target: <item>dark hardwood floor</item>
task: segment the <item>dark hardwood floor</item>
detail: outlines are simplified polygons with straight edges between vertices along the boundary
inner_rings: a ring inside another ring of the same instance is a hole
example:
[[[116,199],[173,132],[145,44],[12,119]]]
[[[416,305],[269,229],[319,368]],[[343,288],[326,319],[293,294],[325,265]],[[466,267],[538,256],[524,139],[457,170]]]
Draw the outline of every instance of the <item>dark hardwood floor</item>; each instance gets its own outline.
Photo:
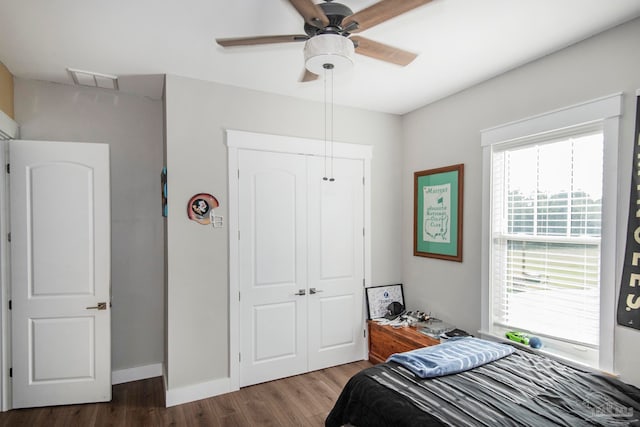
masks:
[[[244,388],[236,392],[168,408],[164,408],[164,389],[161,377],[113,386],[112,401],[108,403],[88,404],[14,410],[0,413],[0,426],[76,426],[80,427],[101,426],[254,426],[323,426],[325,417],[331,409],[344,385],[353,374],[372,365],[367,361],[361,361]]]

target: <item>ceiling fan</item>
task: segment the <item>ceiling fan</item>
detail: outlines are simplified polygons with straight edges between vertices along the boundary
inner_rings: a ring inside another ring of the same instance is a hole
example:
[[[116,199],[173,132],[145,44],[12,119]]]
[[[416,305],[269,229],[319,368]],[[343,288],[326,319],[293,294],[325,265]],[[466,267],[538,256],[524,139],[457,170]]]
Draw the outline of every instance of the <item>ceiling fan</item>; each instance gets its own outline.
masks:
[[[331,0],[324,0],[324,3],[314,4],[312,0],[287,0],[305,20],[304,28],[305,34],[265,36],[215,39],[217,43],[224,47],[244,46],[266,44],[305,41],[305,58],[308,50],[320,51],[324,49],[336,49],[346,58],[354,51],[363,55],[402,66],[406,66],[416,58],[417,54],[352,34],[365,30],[427,3],[432,0],[382,0],[354,14],[349,7]],[[305,72],[300,81],[304,82],[317,79],[322,66],[327,69],[327,64],[312,64],[307,59]]]

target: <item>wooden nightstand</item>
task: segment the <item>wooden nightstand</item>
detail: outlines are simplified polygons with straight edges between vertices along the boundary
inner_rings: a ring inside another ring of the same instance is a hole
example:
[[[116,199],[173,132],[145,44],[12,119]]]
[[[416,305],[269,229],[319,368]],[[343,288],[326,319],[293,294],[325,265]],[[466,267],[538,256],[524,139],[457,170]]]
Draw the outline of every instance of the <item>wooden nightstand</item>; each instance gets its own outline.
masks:
[[[388,326],[382,326],[373,321],[369,320],[368,325],[369,332],[368,336],[369,340],[369,361],[375,364],[384,362],[391,354],[403,352],[425,347],[439,344],[441,341],[423,334],[413,327],[395,328]]]

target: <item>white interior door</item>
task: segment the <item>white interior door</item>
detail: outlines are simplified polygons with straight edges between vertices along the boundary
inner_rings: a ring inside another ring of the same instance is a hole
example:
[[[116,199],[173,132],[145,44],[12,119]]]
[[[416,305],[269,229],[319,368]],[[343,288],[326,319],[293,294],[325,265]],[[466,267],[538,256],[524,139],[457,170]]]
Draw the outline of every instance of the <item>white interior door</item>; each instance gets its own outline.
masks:
[[[240,387],[306,372],[307,362],[306,330],[307,326],[306,269],[306,222],[307,210],[306,187],[307,174],[304,156],[245,150],[238,150],[239,174],[239,259],[240,319]]]
[[[309,321],[308,326],[309,370],[315,370],[363,359],[365,341],[363,321],[364,257],[364,204],[363,161],[352,159],[333,159],[333,182],[322,180],[324,163],[320,157],[309,158],[308,189],[309,204],[308,215],[308,251]]]
[[[107,401],[111,399],[110,333],[110,230],[109,145],[31,141],[12,141],[10,145],[11,265],[13,398],[13,408]]]

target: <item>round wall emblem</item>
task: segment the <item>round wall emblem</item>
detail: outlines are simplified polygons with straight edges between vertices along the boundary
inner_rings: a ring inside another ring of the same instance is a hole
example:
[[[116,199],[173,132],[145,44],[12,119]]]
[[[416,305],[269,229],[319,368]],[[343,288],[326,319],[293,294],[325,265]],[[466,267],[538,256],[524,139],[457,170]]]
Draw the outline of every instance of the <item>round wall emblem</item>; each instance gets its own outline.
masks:
[[[210,216],[211,212],[210,211],[218,207],[219,203],[213,195],[206,193],[200,193],[193,196],[189,201],[187,208],[188,218],[203,225],[210,224],[211,220]]]

